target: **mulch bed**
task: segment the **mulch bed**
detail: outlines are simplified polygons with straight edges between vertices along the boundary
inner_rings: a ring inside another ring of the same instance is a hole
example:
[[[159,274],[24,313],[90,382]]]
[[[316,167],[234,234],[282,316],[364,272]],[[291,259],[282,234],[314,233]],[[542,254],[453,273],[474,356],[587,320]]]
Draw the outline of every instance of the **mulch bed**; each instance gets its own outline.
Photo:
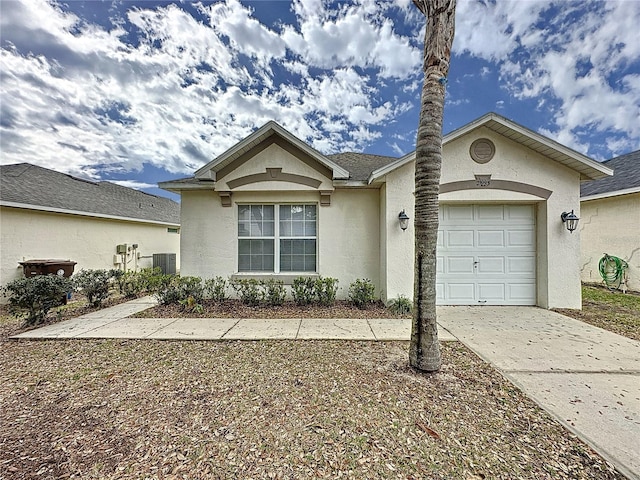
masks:
[[[410,315],[399,316],[392,313],[380,302],[371,303],[365,310],[357,308],[347,301],[337,301],[333,306],[323,306],[317,305],[299,306],[290,300],[279,306],[267,306],[261,305],[254,307],[246,306],[239,300],[228,299],[222,302],[218,303],[206,299],[200,304],[202,308],[197,310],[190,310],[180,305],[160,305],[136,314],[135,317],[150,318],[172,318],[177,317],[200,318],[404,318],[410,318]]]

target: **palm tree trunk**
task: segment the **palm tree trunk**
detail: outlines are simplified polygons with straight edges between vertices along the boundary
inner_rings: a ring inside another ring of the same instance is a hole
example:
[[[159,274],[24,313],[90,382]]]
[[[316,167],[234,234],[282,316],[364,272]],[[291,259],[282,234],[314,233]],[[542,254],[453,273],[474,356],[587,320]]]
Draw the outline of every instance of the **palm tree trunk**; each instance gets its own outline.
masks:
[[[437,331],[436,302],[436,253],[439,212],[439,190],[442,156],[442,126],[446,84],[454,32],[456,0],[412,0],[425,16],[427,21],[425,34],[423,71],[425,76],[421,97],[421,106],[416,148],[415,177],[415,212],[414,219],[415,241],[414,292],[414,307],[409,358],[412,367],[425,371],[438,371],[441,365],[441,357]]]

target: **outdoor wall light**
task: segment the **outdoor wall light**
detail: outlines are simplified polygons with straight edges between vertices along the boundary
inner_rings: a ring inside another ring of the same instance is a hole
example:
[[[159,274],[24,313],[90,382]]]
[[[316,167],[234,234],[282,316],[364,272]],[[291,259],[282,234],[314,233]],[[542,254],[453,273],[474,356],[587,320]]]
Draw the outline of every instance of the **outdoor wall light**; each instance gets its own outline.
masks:
[[[566,228],[572,233],[577,227],[579,220],[579,218],[575,215],[573,209],[570,213],[564,212],[561,215],[562,222],[566,224]]]
[[[400,227],[404,232],[408,227],[409,223],[409,219],[410,219],[405,212],[404,208],[398,215]]]

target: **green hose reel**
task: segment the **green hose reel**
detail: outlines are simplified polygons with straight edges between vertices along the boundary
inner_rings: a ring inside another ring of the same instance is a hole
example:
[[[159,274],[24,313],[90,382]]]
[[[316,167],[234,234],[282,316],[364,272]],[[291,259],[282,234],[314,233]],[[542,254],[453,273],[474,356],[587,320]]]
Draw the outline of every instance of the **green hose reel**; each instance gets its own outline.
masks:
[[[623,284],[623,290],[626,291],[626,287],[627,275],[626,271],[629,266],[627,262],[617,257],[606,254],[599,260],[599,271],[602,278],[607,287],[612,290],[620,288]]]

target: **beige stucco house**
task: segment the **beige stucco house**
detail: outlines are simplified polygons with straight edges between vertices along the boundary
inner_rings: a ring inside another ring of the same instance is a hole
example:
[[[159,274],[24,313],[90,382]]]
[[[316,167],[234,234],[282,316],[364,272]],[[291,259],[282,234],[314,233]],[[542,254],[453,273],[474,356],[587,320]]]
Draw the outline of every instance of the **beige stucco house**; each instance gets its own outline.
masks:
[[[583,184],[581,191],[581,217],[580,228],[582,241],[581,246],[581,278],[586,283],[600,283],[602,279],[599,272],[599,262],[604,253],[618,257],[627,262],[628,288],[640,293],[640,150],[608,160],[602,164],[614,170],[613,176]]]
[[[153,254],[176,254],[176,268],[179,268],[180,223],[179,219],[180,209],[179,204],[171,200],[107,182],[92,182],[26,163],[0,166],[0,284],[4,285],[24,274],[19,262],[35,259],[62,259],[76,262],[75,271],[82,269],[112,269],[131,270],[153,266]]]
[[[181,193],[181,271],[186,275],[283,279],[287,283],[299,275],[321,275],[340,279],[340,297],[346,297],[350,283],[359,278],[372,279],[383,299],[413,295],[413,222],[403,231],[398,220],[401,211],[413,219],[414,201],[414,153],[398,158],[352,153],[324,155],[271,121],[196,172],[193,177],[159,184],[161,188]],[[439,304],[470,305],[537,305],[547,308],[560,307],[581,308],[579,232],[568,232],[560,214],[573,210],[579,215],[581,181],[601,178],[611,174],[609,169],[574,151],[495,114],[489,114],[444,137],[441,186],[437,292]]]

